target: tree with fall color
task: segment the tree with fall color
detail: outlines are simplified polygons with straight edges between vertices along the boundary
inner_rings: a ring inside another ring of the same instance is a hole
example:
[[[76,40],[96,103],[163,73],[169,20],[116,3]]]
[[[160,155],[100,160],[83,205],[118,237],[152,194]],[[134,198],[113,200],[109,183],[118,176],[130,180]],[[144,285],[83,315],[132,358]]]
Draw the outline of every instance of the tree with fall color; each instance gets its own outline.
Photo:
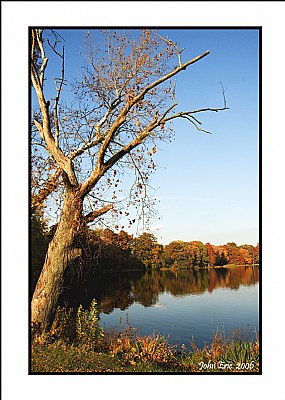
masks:
[[[190,266],[191,262],[191,255],[186,249],[186,245],[187,243],[180,240],[177,240],[172,242],[165,246],[164,251],[164,255],[165,263],[166,267],[174,267],[187,268]]]
[[[228,242],[225,247],[226,247],[227,255],[228,259],[228,263],[231,264],[241,265],[244,264],[244,259],[236,243],[232,242]]]
[[[152,30],[103,31],[99,42],[94,41],[92,32],[87,32],[85,41],[87,62],[82,79],[73,82],[74,99],[69,105],[61,100],[64,87],[67,83],[65,75],[65,52],[61,35],[52,30],[48,31],[32,28],[30,32],[31,78],[33,93],[32,99],[37,99],[32,120],[33,169],[32,178],[32,206],[34,210],[50,201],[57,206],[58,219],[53,237],[50,241],[41,273],[34,291],[31,307],[31,321],[44,330],[52,317],[62,286],[64,273],[69,264],[82,254],[82,249],[76,245],[76,238],[84,228],[108,212],[119,213],[126,212],[124,206],[131,202],[145,214],[150,204],[147,193],[149,173],[156,167],[152,155],[157,151],[156,142],[171,137],[170,123],[179,117],[199,131],[209,133],[201,127],[198,115],[208,111],[215,112],[227,109],[225,101],[221,108],[203,108],[191,110],[177,110],[176,90],[176,77],[209,54],[208,50],[188,61],[182,61],[182,49],[172,41]],[[134,179],[127,201],[118,203],[119,184],[125,179],[126,168],[134,172]],[[59,69],[54,79],[54,95],[51,94],[49,67],[51,63]]]
[[[157,240],[154,234],[145,232],[143,234],[134,239],[131,246],[132,252],[135,258],[144,264],[146,268],[157,268],[161,266],[161,255],[163,251],[163,246],[157,243]]]
[[[207,252],[209,263],[212,266],[216,265],[215,264],[216,258],[214,250],[211,244],[210,243],[206,243]]]

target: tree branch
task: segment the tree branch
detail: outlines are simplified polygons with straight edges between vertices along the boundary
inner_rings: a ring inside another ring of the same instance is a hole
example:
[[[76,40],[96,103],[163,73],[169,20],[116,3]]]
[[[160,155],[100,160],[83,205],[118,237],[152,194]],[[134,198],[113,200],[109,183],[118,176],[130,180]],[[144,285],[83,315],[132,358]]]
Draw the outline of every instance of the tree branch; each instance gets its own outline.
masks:
[[[44,75],[48,60],[49,59],[45,56],[45,52],[43,47],[42,38],[42,30],[36,30],[36,37],[39,48],[41,53],[42,61],[43,61],[40,70],[40,74],[39,78],[41,86],[43,86],[44,79]]]
[[[113,204],[110,204],[98,210],[93,211],[88,214],[84,217],[85,222],[88,223],[93,222],[95,218],[97,218],[102,215],[104,214],[113,208]]]
[[[44,186],[39,192],[39,193],[33,196],[32,197],[31,202],[32,212],[33,212],[41,205],[42,205],[45,200],[49,195],[58,185],[58,179],[61,173],[61,171],[58,167],[55,172],[45,181]]]
[[[55,144],[58,148],[59,138],[60,129],[59,131],[58,113],[58,105],[61,92],[64,81],[64,46],[62,50],[62,55],[60,55],[57,51],[56,54],[58,54],[62,59],[62,66],[60,82],[59,87],[57,87],[57,80],[58,79],[54,78],[55,85],[57,92],[57,94],[55,98],[54,105],[53,110],[54,108],[54,113],[55,133]]]
[[[107,170],[110,168],[123,157],[136,147],[142,143],[143,143],[144,139],[148,136],[153,129],[159,125],[158,120],[158,116],[155,117],[155,118],[142,132],[138,134],[136,138],[126,145],[124,146],[111,157],[110,157],[108,161],[104,164],[105,170]]]
[[[42,120],[42,126],[38,121],[34,120],[34,123],[39,131],[42,138],[45,142],[47,146],[47,149],[54,158],[61,169],[67,174],[69,182],[71,186],[78,186],[78,182],[76,177],[72,163],[70,158],[66,157],[62,152],[55,141],[52,133],[50,120],[49,109],[49,102],[45,100],[43,88],[43,76],[47,63],[42,42],[41,31],[33,30],[33,34],[36,35],[39,47],[41,51],[41,55],[43,62],[41,67],[40,80],[38,77],[36,69],[32,67],[32,80],[33,86],[36,92],[39,104],[41,110]]]
[[[201,112],[209,111],[216,112],[223,111],[229,109],[228,107],[224,107],[222,108],[209,108],[199,109],[187,112],[180,112],[176,114],[172,115],[168,117],[161,118],[159,121],[160,124],[163,124],[173,119],[178,118],[184,118],[186,119],[194,125],[197,130],[204,132],[208,134],[211,134],[211,132],[205,130],[200,128],[196,123],[200,125],[202,124],[199,120],[192,115]],[[170,106],[169,111],[171,108]]]
[[[104,138],[102,137],[99,138],[92,141],[93,142],[86,143],[81,147],[73,152],[67,157],[71,159],[71,160],[82,154],[87,150],[93,147],[102,142]]]
[[[189,66],[195,63],[210,54],[210,51],[207,51],[202,54],[181,65],[169,73],[147,86],[138,96],[134,97],[132,104],[132,106],[145,96],[145,94],[155,87],[159,85],[165,81],[168,80],[179,73],[180,71],[185,70]]]
[[[179,63],[180,67],[182,64],[181,57],[181,53],[186,49],[179,50],[179,48],[175,43],[168,39],[164,38],[160,35],[157,32],[157,36],[161,37],[159,38],[166,42],[169,46],[174,47],[177,53]]]

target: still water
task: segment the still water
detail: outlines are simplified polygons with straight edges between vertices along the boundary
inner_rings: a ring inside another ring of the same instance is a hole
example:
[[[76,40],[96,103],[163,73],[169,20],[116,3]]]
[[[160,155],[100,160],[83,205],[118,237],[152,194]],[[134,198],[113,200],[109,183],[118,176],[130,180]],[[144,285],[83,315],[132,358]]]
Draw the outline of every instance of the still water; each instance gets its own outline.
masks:
[[[246,331],[249,325],[252,330],[259,330],[259,313],[258,309],[259,291],[259,268],[250,266],[240,266],[233,268],[224,268],[205,270],[197,270],[153,271],[105,272],[95,273],[92,279],[85,283],[85,297],[81,295],[81,304],[88,306],[92,298],[96,298],[99,304],[100,312],[100,323],[103,328],[116,325],[120,326],[120,319],[124,325],[127,319],[130,326],[139,328],[139,332],[143,334],[150,334],[154,331],[168,337],[169,342],[180,345],[184,343],[187,347],[192,336],[196,345],[200,347],[206,342],[210,343],[217,328],[227,335],[231,330],[244,327]]]

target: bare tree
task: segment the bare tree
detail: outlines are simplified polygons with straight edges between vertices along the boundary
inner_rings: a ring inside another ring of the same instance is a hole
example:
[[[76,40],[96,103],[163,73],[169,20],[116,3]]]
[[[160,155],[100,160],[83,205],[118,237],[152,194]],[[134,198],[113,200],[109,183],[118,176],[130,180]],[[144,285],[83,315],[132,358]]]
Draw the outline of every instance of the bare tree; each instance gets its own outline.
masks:
[[[32,122],[40,137],[36,145],[41,146],[48,156],[41,166],[48,164],[49,168],[41,175],[42,185],[35,188],[32,198],[32,207],[37,208],[60,185],[63,190],[63,202],[54,236],[49,245],[42,271],[36,286],[32,301],[32,323],[36,323],[44,330],[52,315],[62,288],[64,272],[70,262],[80,255],[82,250],[74,245],[76,237],[85,226],[111,210],[118,212],[116,205],[118,185],[124,177],[123,173],[126,168],[131,168],[135,173],[135,181],[131,188],[131,198],[134,203],[146,198],[149,173],[154,167],[153,154],[157,151],[156,142],[172,136],[171,122],[179,118],[184,119],[200,131],[210,133],[202,128],[197,115],[206,112],[216,112],[227,109],[225,98],[222,108],[204,108],[177,112],[176,87],[175,77],[208,55],[209,50],[183,63],[180,48],[168,38],[162,38],[156,31],[146,30],[125,32],[106,31],[102,33],[103,39],[97,47],[91,32],[86,34],[86,54],[88,62],[82,80],[73,83],[75,99],[71,107],[60,105],[60,99],[65,83],[64,48],[59,46],[60,37],[52,31],[53,35],[43,37],[44,33],[41,29],[31,29],[31,79],[40,110]],[[61,61],[60,77],[54,79],[56,93],[55,97],[48,100],[46,96],[45,77],[48,64],[47,49]],[[111,200],[104,194],[108,188],[112,192]],[[35,175],[35,182],[40,181]]]

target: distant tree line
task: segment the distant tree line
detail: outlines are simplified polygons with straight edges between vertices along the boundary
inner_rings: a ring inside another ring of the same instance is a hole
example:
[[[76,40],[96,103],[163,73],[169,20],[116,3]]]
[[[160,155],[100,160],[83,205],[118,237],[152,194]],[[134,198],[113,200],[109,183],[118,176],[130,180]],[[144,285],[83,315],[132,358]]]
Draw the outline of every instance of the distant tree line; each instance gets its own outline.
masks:
[[[158,242],[154,234],[145,232],[136,238],[122,230],[118,234],[110,229],[91,229],[86,227],[77,238],[76,246],[82,249],[82,256],[73,262],[67,270],[65,276],[65,280],[74,279],[74,275],[79,279],[95,270],[151,269],[166,268],[202,268],[222,266],[231,264],[238,265],[250,265],[259,263],[259,245],[255,246],[246,244],[239,246],[232,242],[219,246],[208,243],[204,244],[200,241],[185,242],[180,240],[174,241],[164,246]],[[40,212],[32,213],[31,220],[31,294],[42,268],[47,247],[54,234],[55,226],[48,228]]]
[[[132,243],[132,253],[148,268],[188,268],[201,267],[199,268],[221,266],[230,264],[239,265],[259,264],[259,245],[255,246],[245,244],[238,247],[234,242],[230,242],[224,245],[216,246],[209,243],[204,244],[200,241],[185,242],[180,240],[174,241],[164,246],[158,243],[156,237],[150,233],[143,233],[142,235],[134,239]]]

